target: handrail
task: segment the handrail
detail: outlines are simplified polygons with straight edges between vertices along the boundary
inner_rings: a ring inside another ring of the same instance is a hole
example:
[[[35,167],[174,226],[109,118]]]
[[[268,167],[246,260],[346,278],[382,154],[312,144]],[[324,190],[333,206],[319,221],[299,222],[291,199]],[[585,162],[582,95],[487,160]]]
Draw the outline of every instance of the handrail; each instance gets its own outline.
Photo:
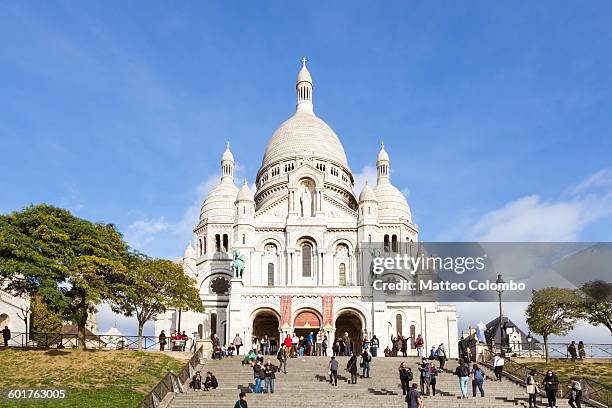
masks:
[[[171,369],[160,381],[142,400],[138,406],[140,408],[158,408],[163,399],[167,396],[168,393],[184,393],[183,384],[191,378],[204,355],[203,351],[203,347],[199,347],[194,353],[191,358],[181,370],[177,376]]]
[[[577,375],[580,379],[582,387],[582,393],[581,400],[590,405],[603,408],[610,408],[612,403],[612,387],[589,378]],[[536,372],[535,381],[539,383],[538,378],[543,378],[546,374],[506,356],[503,373],[514,381],[524,386],[526,385],[526,379],[530,371]],[[571,391],[570,386],[570,381],[560,382],[559,393],[560,398],[567,397]],[[481,363],[486,366],[492,369],[492,365],[489,361],[494,357],[490,353],[489,356]],[[545,395],[541,390],[540,394]]]
[[[78,348],[80,344],[81,340],[78,334],[48,333],[30,332],[26,333],[22,332],[12,332],[9,341],[9,347],[26,348]],[[117,336],[100,334],[102,335],[85,335],[85,341],[88,349],[105,349],[134,350],[138,350],[138,336],[134,335],[123,335]],[[159,338],[156,336],[142,336],[142,350],[146,351],[155,349],[159,349]],[[172,349],[170,337],[165,338],[169,344],[168,350]],[[190,348],[186,346],[186,351]],[[193,338],[188,339],[193,341]]]

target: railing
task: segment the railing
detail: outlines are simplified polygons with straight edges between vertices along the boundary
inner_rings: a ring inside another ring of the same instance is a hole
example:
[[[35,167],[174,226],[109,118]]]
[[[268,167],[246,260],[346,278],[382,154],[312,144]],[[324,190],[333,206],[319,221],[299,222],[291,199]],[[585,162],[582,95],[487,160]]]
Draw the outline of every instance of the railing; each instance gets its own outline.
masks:
[[[504,344],[503,347],[504,354],[511,357],[530,358],[545,358],[545,352],[544,343],[534,342],[529,343],[512,343],[509,345]],[[612,344],[585,344],[583,350],[579,350],[576,344],[576,359],[587,358],[603,358],[612,359]],[[573,358],[568,349],[569,343],[548,343],[548,348],[549,358],[556,359],[571,359]],[[494,348],[496,352],[500,352],[501,348],[499,343],[495,343]]]
[[[607,385],[585,377],[580,377],[579,373],[575,374],[580,380],[582,388],[582,395],[581,400],[590,405],[603,408],[610,408],[612,403],[612,388]],[[540,372],[524,364],[510,358],[506,354],[503,373],[514,381],[524,386],[526,385],[526,378],[532,370],[536,372],[535,378],[537,383],[541,383],[545,373]],[[569,397],[571,381],[560,381],[558,396],[562,398]],[[485,361],[480,363],[492,369],[492,353],[485,357]],[[540,393],[543,397],[545,394],[541,389]]]
[[[193,376],[197,367],[204,356],[202,347],[200,347],[194,354],[186,365],[181,370],[177,376],[172,371],[168,372],[156,386],[143,398],[138,407],[141,408],[157,408],[165,397],[170,393],[184,393],[183,384]]]
[[[31,333],[13,332],[9,341],[9,347],[53,348],[78,348],[80,344],[81,340],[77,334],[37,333]],[[103,349],[134,350],[138,350],[138,336],[120,336],[98,335],[85,335],[85,341],[87,349]],[[142,351],[159,349],[159,339],[155,336],[142,336]],[[192,340],[188,340],[185,350],[189,351],[191,347],[188,345]],[[166,338],[167,343],[172,344],[170,337]],[[166,350],[172,350],[172,346],[168,346]]]

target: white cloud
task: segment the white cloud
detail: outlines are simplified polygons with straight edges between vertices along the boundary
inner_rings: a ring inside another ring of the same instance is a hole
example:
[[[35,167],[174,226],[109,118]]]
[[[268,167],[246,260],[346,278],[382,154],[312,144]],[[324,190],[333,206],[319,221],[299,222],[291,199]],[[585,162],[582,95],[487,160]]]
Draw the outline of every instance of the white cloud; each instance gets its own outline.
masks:
[[[376,183],[377,178],[377,174],[376,167],[371,165],[367,165],[362,168],[361,172],[357,173],[353,173],[354,181],[354,194],[358,197],[362,190],[365,184],[366,179],[372,188]]]
[[[139,249],[151,242],[158,233],[165,231],[169,228],[169,224],[166,221],[163,216],[156,219],[142,220],[137,220],[128,226],[125,236],[127,242],[131,247]]]
[[[554,201],[544,201],[539,195],[529,195],[508,203],[502,207],[484,214],[473,226],[469,234],[470,238],[477,241],[576,241],[584,228],[590,224],[612,214],[612,171],[606,169],[593,174],[572,189],[568,197]]]

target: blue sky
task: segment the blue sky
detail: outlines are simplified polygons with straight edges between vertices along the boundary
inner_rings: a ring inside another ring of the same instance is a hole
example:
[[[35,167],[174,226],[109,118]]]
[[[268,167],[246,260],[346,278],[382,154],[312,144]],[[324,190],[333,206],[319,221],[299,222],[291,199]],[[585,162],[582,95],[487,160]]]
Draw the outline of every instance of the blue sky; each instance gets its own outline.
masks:
[[[0,7],[0,212],[10,212],[31,203],[47,202],[68,208],[83,218],[117,224],[132,245],[154,256],[173,257],[182,254],[201,202],[216,177],[225,140],[230,140],[239,165],[238,174],[252,182],[269,136],[294,110],[294,82],[303,56],[307,56],[314,83],[315,111],[332,126],[344,144],[350,165],[359,180],[371,178],[380,140],[384,140],[391,157],[392,181],[406,193],[423,240],[489,240],[610,241],[612,226],[612,52],[612,4],[602,1],[517,3],[465,2],[216,2],[31,2],[4,2]]]

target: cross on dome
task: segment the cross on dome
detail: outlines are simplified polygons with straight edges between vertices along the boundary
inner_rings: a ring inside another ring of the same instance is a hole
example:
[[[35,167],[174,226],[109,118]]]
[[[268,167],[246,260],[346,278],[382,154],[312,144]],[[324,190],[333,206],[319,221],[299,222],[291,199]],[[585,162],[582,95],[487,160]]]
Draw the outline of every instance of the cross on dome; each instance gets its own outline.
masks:
[[[307,66],[306,65],[307,60],[308,61],[306,58],[307,57],[303,57],[301,61],[303,63],[303,67]]]

